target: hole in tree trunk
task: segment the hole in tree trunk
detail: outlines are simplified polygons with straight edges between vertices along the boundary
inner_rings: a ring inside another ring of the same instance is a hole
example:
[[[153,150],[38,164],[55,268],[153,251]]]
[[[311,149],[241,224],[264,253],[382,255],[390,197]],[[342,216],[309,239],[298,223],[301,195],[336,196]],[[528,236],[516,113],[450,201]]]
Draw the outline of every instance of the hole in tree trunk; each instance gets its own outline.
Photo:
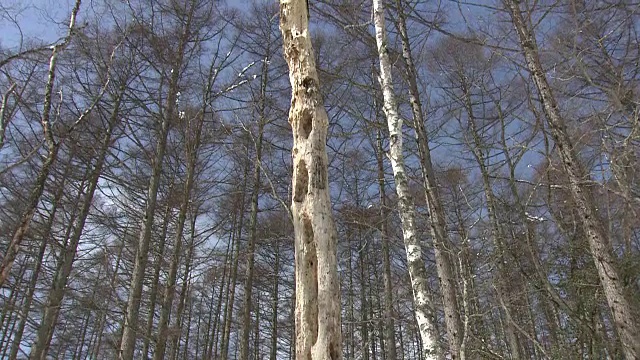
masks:
[[[326,185],[326,176],[327,178],[325,162],[322,156],[315,156],[314,159],[313,169],[312,186],[318,189],[325,189]]]
[[[299,126],[298,131],[299,135],[305,139],[308,138],[313,128],[312,121],[313,123],[313,109],[306,108],[302,111],[302,115],[299,121]]]
[[[308,185],[309,177],[307,167],[305,161],[301,159],[298,163],[295,174],[295,181],[294,192],[293,197],[295,202],[302,202],[306,195],[308,189]]]

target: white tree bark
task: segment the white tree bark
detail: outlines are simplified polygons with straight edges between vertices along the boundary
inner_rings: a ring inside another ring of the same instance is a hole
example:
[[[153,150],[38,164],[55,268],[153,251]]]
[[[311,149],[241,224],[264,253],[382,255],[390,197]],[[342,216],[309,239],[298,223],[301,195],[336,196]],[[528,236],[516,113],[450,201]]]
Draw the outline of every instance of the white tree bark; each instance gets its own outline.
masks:
[[[425,193],[425,200],[429,210],[429,227],[431,236],[433,240],[436,268],[442,295],[446,329],[450,355],[453,360],[465,359],[460,350],[464,333],[463,327],[458,308],[457,286],[453,263],[450,258],[450,242],[446,227],[446,218],[434,172],[425,124],[417,81],[418,77],[413,58],[401,0],[396,0],[397,10],[397,24],[402,44],[402,51],[405,64],[407,80],[409,87],[409,98],[411,106]]]
[[[296,360],[342,360],[340,296],[336,254],[337,231],[333,220],[329,193],[327,168],[328,160],[325,147],[328,125],[328,117],[323,105],[308,25],[308,6],[306,0],[280,0],[280,27],[283,37],[285,58],[289,67],[289,76],[292,89],[292,98],[289,119],[293,134],[293,200],[291,206],[295,236],[296,328]]]
[[[397,111],[397,104],[394,93],[391,66],[388,54],[384,14],[383,0],[373,0],[374,12],[374,21],[380,66],[380,82],[384,99],[384,110],[387,120],[390,137],[390,147],[389,156],[392,166],[398,199],[398,204],[407,256],[408,266],[413,291],[416,316],[422,341],[424,355],[426,359],[441,359],[441,352],[437,342],[438,338],[434,322],[433,308],[427,286],[426,270],[422,256],[422,249],[416,236],[415,223],[415,210],[412,196],[409,189],[404,163],[403,148],[402,120]]]
[[[537,44],[534,35],[526,24],[517,0],[504,0],[503,2],[509,11],[523,51],[527,65],[539,93],[552,136],[556,144],[563,166],[568,178],[570,191],[585,232],[605,296],[613,317],[615,327],[627,359],[640,359],[640,340],[638,316],[626,295],[624,285],[615,265],[615,256],[594,208],[593,200],[589,187],[585,186],[589,177],[573,148],[573,144],[559,109],[557,101],[549,85],[538,54]]]

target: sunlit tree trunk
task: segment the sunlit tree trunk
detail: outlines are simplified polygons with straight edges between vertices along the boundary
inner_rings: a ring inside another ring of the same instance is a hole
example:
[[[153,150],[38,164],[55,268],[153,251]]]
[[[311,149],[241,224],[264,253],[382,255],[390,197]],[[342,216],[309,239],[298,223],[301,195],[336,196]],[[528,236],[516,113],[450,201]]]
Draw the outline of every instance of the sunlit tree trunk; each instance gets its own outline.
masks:
[[[415,209],[405,169],[403,150],[403,137],[402,128],[403,122],[397,111],[397,103],[393,87],[391,64],[389,58],[385,22],[385,15],[382,0],[373,0],[374,8],[374,21],[380,66],[380,82],[384,99],[384,110],[387,120],[390,137],[390,147],[389,156],[393,170],[398,198],[398,206],[402,225],[403,235],[407,256],[408,266],[414,297],[414,305],[422,343],[422,349],[427,359],[441,359],[441,352],[438,345],[438,337],[434,322],[433,305],[430,300],[430,296],[427,285],[427,276],[420,243],[416,236]]]
[[[450,259],[451,253],[446,249],[451,247],[447,232],[445,215],[432,164],[429,142],[425,128],[419,89],[417,83],[418,77],[413,58],[405,18],[402,1],[396,0],[398,14],[397,23],[402,43],[403,57],[406,68],[406,75],[409,86],[409,96],[413,117],[422,173],[426,202],[429,209],[429,217],[430,231],[433,241],[437,272],[440,282],[440,287],[442,292],[447,336],[452,359],[460,359],[460,347],[463,334],[462,324],[458,310],[456,279],[454,273],[454,266]]]
[[[391,277],[391,267],[389,243],[390,243],[388,231],[388,216],[389,214],[385,190],[386,184],[384,170],[384,154],[381,130],[377,130],[376,145],[377,172],[380,203],[380,214],[381,218],[380,227],[381,244],[383,267],[384,299],[384,322],[384,338],[386,355],[385,360],[396,360],[397,357],[396,352],[395,321],[393,314],[393,301]]]
[[[328,127],[328,117],[323,104],[308,25],[309,15],[307,2],[303,0],[280,0],[280,25],[284,46],[284,55],[289,67],[289,76],[292,89],[292,98],[289,119],[293,134],[293,201],[291,207],[295,238],[296,328],[296,360],[342,360],[342,347],[339,279],[337,273],[336,245],[337,241],[337,231],[333,220],[328,181],[328,160],[325,146]]]

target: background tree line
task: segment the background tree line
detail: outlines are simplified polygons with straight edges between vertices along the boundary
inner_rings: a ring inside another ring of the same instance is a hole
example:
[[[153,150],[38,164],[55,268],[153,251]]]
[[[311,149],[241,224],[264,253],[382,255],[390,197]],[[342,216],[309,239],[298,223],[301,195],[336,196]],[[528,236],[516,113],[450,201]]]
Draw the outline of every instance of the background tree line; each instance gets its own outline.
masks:
[[[342,354],[345,359],[631,359],[640,358],[640,65],[640,14],[634,1],[529,1],[457,2],[327,0],[310,2],[312,31],[320,89],[329,121],[327,145],[329,187],[338,237],[337,258],[341,292]],[[291,128],[287,122],[291,96],[276,3],[271,1],[149,0],[75,2],[51,26],[63,35],[50,43],[27,38],[4,38],[0,44],[0,308],[0,358],[37,359],[289,359],[295,357],[294,233],[289,206],[294,199]],[[23,11],[35,11],[16,2],[0,5],[2,23],[20,29]]]

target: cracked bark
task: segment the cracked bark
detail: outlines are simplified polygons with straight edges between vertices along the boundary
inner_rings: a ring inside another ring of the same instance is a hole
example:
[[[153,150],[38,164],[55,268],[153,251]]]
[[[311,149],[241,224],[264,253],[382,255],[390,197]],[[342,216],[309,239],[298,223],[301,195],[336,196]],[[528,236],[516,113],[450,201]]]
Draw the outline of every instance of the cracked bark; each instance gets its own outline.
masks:
[[[280,24],[284,45],[284,56],[289,68],[289,76],[292,89],[292,98],[289,119],[293,135],[293,201],[291,206],[295,238],[295,267],[296,299],[295,321],[296,333],[296,360],[342,360],[342,348],[339,279],[337,273],[336,244],[337,232],[333,220],[328,185],[326,142],[328,123],[328,117],[323,105],[308,26],[308,12],[305,0],[280,0]]]

